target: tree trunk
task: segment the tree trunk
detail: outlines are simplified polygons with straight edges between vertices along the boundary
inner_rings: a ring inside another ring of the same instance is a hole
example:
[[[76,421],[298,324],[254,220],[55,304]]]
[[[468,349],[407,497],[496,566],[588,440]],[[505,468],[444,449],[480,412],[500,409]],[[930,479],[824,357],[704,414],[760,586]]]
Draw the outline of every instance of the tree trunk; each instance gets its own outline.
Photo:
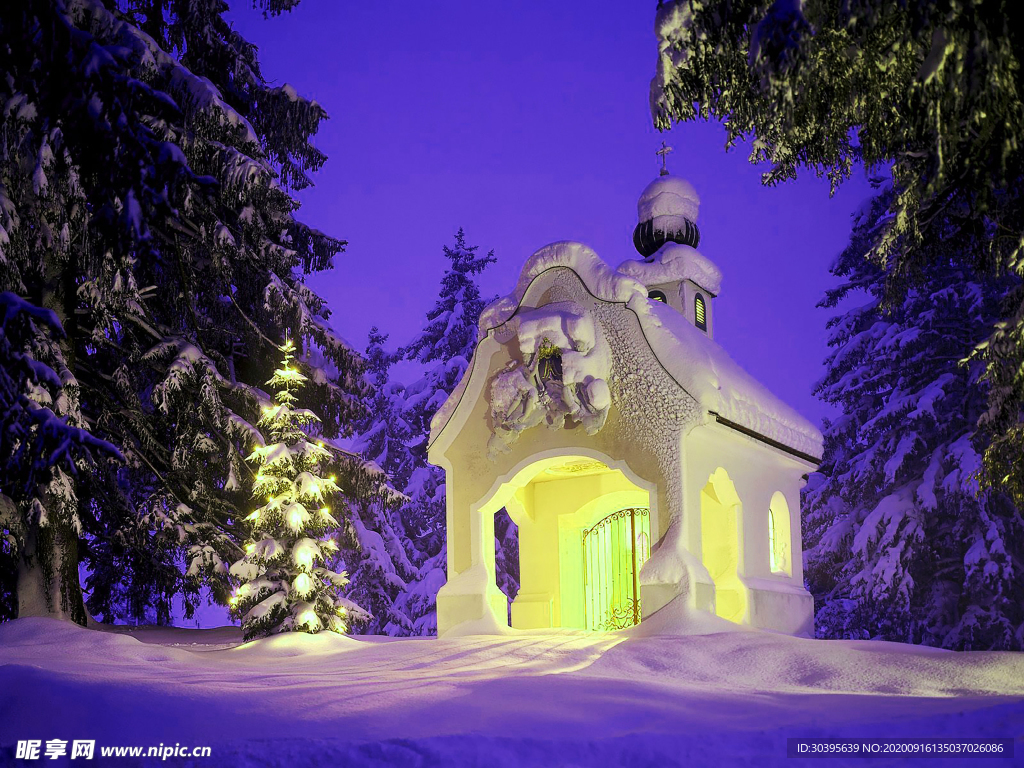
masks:
[[[25,545],[18,562],[17,580],[18,618],[40,616],[73,621],[85,627],[87,621],[78,572],[78,540],[76,531],[69,525],[60,525],[52,522],[44,526],[33,525],[26,536]]]
[[[78,531],[73,523],[77,502],[72,489],[70,498],[55,481],[38,486],[39,500],[47,511],[41,524],[34,513],[27,516],[29,523],[19,561],[16,581],[19,617],[42,616],[73,621],[83,626],[88,625],[78,570]],[[80,273],[75,263],[63,264],[49,258],[46,265],[46,280],[42,286],[38,304],[56,313],[66,335],[58,341],[61,360],[45,360],[64,379],[63,366],[73,373],[75,367],[75,340],[78,330],[75,310],[77,291],[76,276]],[[80,418],[76,396],[71,414],[55,408],[58,416]],[[70,478],[66,478],[73,490],[74,484]]]

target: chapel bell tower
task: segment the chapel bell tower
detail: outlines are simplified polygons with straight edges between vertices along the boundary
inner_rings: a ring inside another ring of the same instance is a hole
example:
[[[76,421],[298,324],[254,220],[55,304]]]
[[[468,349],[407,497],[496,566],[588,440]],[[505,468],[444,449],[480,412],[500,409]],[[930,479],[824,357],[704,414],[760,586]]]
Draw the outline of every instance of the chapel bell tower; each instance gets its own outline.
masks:
[[[645,188],[638,201],[638,221],[633,234],[633,242],[644,263],[653,266],[642,271],[650,298],[665,302],[682,314],[697,328],[713,339],[713,300],[717,293],[720,276],[716,267],[695,251],[701,241],[697,222],[700,200],[692,184],[682,178],[669,174],[665,165],[665,155],[672,149],[664,144],[658,154],[662,156],[663,164],[660,175]],[[675,248],[669,255],[666,244],[689,245],[688,254],[678,253]],[[668,263],[680,260],[690,262],[686,267]],[[702,273],[709,271],[701,266],[711,267],[708,279],[701,280]]]

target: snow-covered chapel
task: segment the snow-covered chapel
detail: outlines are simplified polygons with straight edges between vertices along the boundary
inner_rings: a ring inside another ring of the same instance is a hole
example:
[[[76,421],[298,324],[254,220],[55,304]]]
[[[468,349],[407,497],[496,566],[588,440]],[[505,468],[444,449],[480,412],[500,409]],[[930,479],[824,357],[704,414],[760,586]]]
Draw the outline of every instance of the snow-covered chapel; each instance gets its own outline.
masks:
[[[613,269],[585,244],[558,241],[539,250],[526,261],[514,290],[484,309],[473,364],[432,422],[429,458],[446,471],[448,580],[437,597],[438,630],[495,631],[510,622],[514,628],[622,629],[658,612],[708,611],[734,622],[797,634],[812,633],[813,600],[802,584],[800,490],[822,454],[822,436],[816,428],[741,369],[715,340],[716,302],[723,278],[717,266],[697,250],[699,198],[691,183],[663,171],[641,194],[633,243],[640,254]],[[495,582],[494,514],[504,508],[519,527],[521,589],[510,608]]]

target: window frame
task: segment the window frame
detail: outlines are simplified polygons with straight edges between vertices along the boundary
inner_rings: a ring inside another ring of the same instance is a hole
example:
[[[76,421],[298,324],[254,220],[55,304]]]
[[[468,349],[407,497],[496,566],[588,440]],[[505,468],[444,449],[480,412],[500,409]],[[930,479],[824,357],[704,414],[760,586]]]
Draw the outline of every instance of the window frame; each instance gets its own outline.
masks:
[[[694,296],[694,316],[695,326],[706,333],[708,329],[707,322],[707,303],[703,296],[700,292],[696,292]]]

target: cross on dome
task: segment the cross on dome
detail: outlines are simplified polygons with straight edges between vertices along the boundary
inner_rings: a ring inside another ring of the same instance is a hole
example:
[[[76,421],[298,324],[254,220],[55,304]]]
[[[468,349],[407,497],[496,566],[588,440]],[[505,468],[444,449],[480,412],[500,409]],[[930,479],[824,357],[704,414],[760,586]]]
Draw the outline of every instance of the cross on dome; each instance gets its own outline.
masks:
[[[667,166],[667,154],[673,151],[672,147],[667,145],[665,141],[662,141],[660,149],[656,151],[656,154],[660,156],[662,160],[662,167],[659,175],[664,176],[668,175]]]

